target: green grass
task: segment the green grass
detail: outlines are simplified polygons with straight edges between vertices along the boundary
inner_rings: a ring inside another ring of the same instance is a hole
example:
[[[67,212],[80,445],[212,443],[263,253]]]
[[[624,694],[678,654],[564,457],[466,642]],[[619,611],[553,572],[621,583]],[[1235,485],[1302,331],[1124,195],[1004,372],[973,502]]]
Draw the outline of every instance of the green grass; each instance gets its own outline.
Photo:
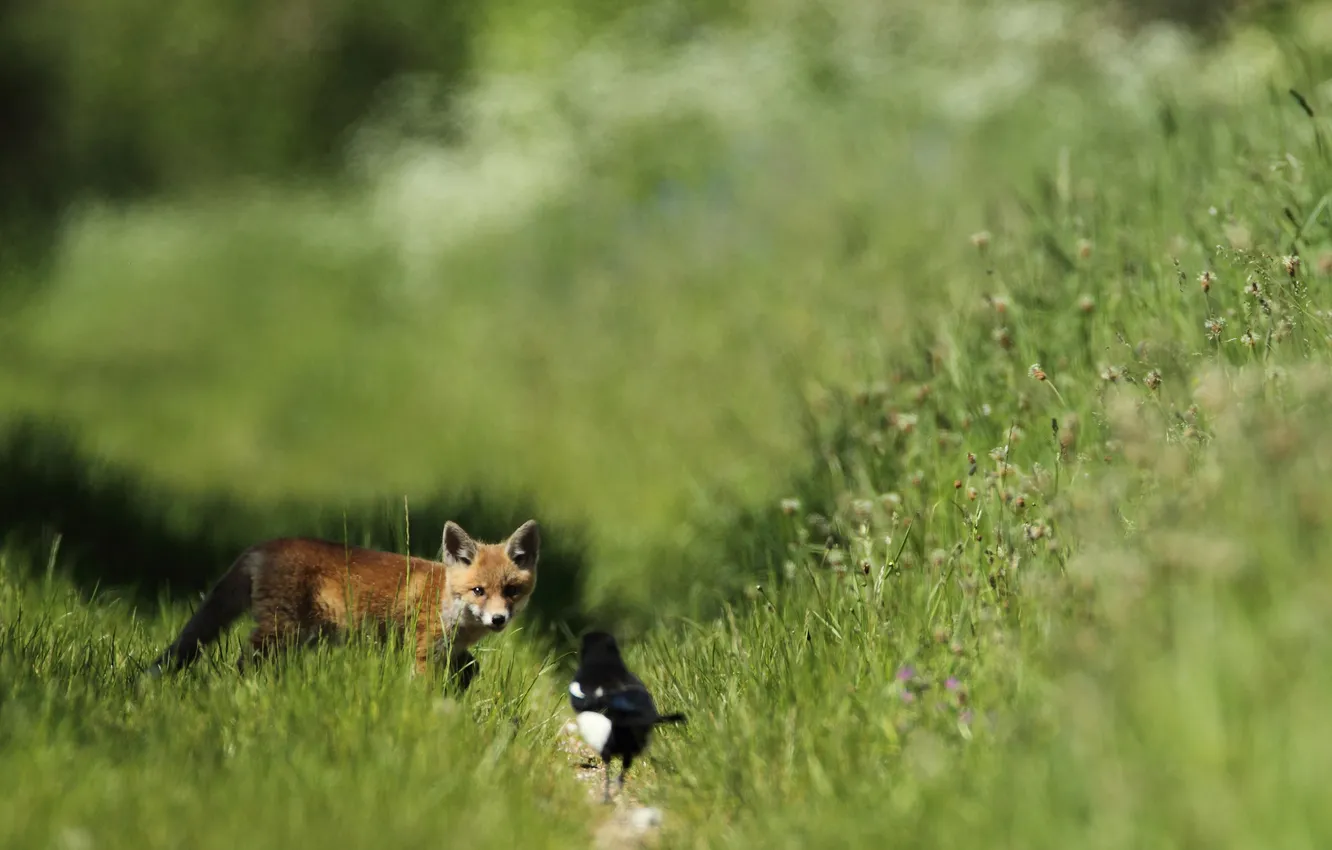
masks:
[[[359,847],[390,837],[397,844],[425,845],[453,832],[485,845],[534,840],[536,831],[552,831],[540,845],[563,845],[560,832],[587,832],[577,813],[578,791],[559,768],[553,733],[560,726],[550,693],[528,694],[547,660],[519,640],[507,641],[501,655],[487,655],[489,679],[463,707],[411,681],[408,652],[398,651],[393,664],[357,645],[344,652],[318,651],[243,679],[233,669],[172,681],[166,688],[140,681],[142,659],[183,622],[179,616],[145,623],[114,603],[88,605],[59,582],[28,588],[15,587],[7,569],[4,587],[4,764],[7,783],[0,840],[6,846],[178,846],[182,839],[199,846],[229,847],[242,840],[284,847],[296,841]],[[234,662],[239,644],[234,640],[224,653]],[[512,800],[493,793],[496,786],[513,790]]]
[[[571,96],[578,121],[531,110],[497,82],[476,99],[551,145],[524,147],[493,126],[476,145],[510,152],[530,177],[549,164],[573,169],[534,197],[513,198],[452,162],[438,186],[487,189],[494,231],[477,230],[372,156],[362,186],[184,199],[77,218],[48,287],[4,323],[23,368],[0,374],[5,399],[79,423],[89,446],[182,488],[328,500],[456,481],[536,494],[543,511],[589,523],[596,534],[589,599],[624,599],[643,616],[625,635],[626,655],[666,709],[688,711],[688,727],[663,729],[629,781],[633,795],[666,811],[660,846],[1326,847],[1332,828],[1321,782],[1332,748],[1321,718],[1332,692],[1327,629],[1332,390],[1332,154],[1327,151],[1325,6],[1302,14],[1293,39],[1248,30],[1205,50],[1174,47],[1161,35],[1116,41],[1102,17],[1074,5],[1046,31],[1015,6],[936,2],[878,14],[847,1],[794,53],[762,52],[813,25],[793,13],[683,54],[661,48],[601,69],[609,91],[573,98],[589,71],[534,58],[543,85]],[[606,819],[563,742],[569,660],[526,631],[489,640],[475,689],[456,700],[411,677],[404,652],[329,648],[243,678],[231,669],[236,637],[210,666],[147,684],[136,673],[186,619],[186,607],[87,594],[10,550],[0,585],[0,845],[60,847],[590,845]],[[673,70],[717,66],[760,91],[790,76],[801,83],[756,110],[626,118],[638,97],[669,95]],[[879,27],[902,38],[900,56],[857,39]],[[787,63],[747,77],[746,57],[772,55]],[[966,22],[985,37],[963,51],[953,37]],[[1311,102],[1312,118],[1285,91],[1292,84]],[[665,177],[681,194],[654,205]],[[563,159],[573,137],[587,160]]]

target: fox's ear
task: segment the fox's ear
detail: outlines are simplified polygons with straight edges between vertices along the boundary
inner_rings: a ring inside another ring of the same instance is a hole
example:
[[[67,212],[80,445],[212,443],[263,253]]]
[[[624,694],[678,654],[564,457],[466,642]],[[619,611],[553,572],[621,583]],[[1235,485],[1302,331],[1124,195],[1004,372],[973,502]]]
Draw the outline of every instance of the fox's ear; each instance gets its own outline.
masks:
[[[529,520],[520,526],[510,537],[506,545],[506,553],[511,560],[520,567],[527,569],[534,569],[539,558],[540,540],[540,531],[538,523],[534,520]]]
[[[444,527],[443,536],[443,560],[445,564],[466,566],[471,564],[475,558],[477,551],[477,544],[461,527],[452,521],[447,521]]]

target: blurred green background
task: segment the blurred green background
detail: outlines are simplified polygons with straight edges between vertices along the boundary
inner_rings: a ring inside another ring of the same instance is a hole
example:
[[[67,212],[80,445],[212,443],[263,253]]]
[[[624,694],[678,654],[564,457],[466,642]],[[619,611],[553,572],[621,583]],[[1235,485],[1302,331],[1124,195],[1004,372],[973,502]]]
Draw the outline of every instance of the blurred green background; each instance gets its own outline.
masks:
[[[689,613],[725,595],[769,556],[744,518],[781,497],[810,467],[808,416],[821,388],[855,377],[907,340],[914,316],[953,287],[966,239],[1081,144],[1131,151],[1134,134],[1163,121],[1162,105],[1184,97],[1202,111],[1266,84],[1276,43],[1259,36],[1208,52],[1233,21],[1289,24],[1302,7],[1277,2],[940,3],[521,0],[371,3],[362,0],[149,4],[136,0],[11,0],[0,9],[0,230],[5,234],[0,303],[0,425],[8,430],[3,531],[38,546],[84,547],[88,581],[138,582],[142,591],[198,591],[255,535],[313,531],[399,546],[412,506],[411,548],[433,555],[441,517],[461,512],[493,536],[528,512],[549,525],[558,612]],[[136,548],[113,570],[105,558],[133,528]]]

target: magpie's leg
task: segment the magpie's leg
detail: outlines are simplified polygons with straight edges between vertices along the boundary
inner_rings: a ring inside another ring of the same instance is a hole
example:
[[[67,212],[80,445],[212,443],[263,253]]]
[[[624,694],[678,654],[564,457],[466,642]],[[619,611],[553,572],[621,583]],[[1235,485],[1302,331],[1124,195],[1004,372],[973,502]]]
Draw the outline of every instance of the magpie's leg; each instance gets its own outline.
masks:
[[[604,794],[604,803],[609,804],[611,800],[610,786],[611,780],[611,760],[608,758],[604,758],[605,777]]]
[[[622,762],[621,769],[618,780],[618,789],[621,794],[623,793],[626,775],[633,761],[633,756],[626,755],[622,757]]]

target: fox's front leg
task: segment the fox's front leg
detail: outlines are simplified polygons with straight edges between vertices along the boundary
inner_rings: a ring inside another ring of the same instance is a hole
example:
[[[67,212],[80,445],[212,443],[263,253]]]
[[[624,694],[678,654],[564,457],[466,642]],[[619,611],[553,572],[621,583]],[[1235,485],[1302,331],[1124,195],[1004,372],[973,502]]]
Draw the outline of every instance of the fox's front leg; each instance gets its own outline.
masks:
[[[417,637],[414,665],[415,674],[422,676],[429,674],[433,662],[441,653],[446,656],[447,675],[451,679],[456,673],[465,670],[466,682],[470,684],[470,677],[475,675],[475,659],[464,649],[457,648],[444,641],[440,641],[426,630],[422,630]]]
[[[420,629],[417,635],[415,651],[414,671],[416,676],[425,676],[429,671],[433,645],[432,637],[426,629]]]

